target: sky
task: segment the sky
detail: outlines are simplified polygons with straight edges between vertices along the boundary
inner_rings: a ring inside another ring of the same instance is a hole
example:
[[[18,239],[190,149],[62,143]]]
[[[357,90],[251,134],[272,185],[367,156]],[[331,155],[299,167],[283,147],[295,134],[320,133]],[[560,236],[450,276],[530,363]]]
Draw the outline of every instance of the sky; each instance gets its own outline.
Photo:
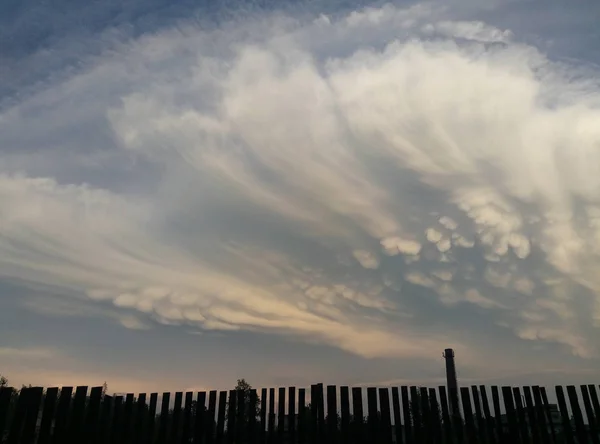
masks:
[[[454,348],[460,384],[575,384],[596,382],[600,373],[600,85],[600,4],[594,0],[482,0],[359,2],[349,0],[282,2],[128,0],[99,2],[16,0],[0,4],[0,371],[13,385],[108,385],[110,392],[141,392],[232,388],[240,377],[257,387],[308,386],[312,383],[364,385],[444,384],[444,348]]]

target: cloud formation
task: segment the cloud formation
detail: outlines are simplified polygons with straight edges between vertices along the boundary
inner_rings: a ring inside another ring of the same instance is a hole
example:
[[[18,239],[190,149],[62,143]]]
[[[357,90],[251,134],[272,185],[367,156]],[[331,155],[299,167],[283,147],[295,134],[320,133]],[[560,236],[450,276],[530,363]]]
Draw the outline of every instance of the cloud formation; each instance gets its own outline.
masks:
[[[147,320],[202,329],[263,331],[331,345],[367,357],[431,356],[448,339],[457,341],[456,349],[470,347],[458,326],[443,333],[426,325],[432,318],[411,296],[421,292],[445,310],[463,303],[521,340],[560,344],[571,353],[588,358],[597,356],[600,303],[597,269],[600,250],[600,91],[574,67],[553,62],[534,47],[519,42],[512,32],[478,22],[448,21],[440,10],[423,5],[407,9],[389,5],[356,11],[345,16],[303,20],[274,16],[206,32],[190,25],[129,41],[116,51],[86,60],[85,67],[0,112],[0,130],[5,136],[0,157],[0,276],[81,293],[93,301],[108,301],[124,313],[119,322],[127,328],[147,328]]]

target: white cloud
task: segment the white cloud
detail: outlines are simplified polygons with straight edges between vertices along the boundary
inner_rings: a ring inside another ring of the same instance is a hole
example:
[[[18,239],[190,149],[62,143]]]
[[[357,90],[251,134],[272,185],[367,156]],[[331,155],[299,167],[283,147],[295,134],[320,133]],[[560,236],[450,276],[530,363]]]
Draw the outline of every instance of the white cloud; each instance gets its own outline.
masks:
[[[363,250],[354,250],[353,254],[355,258],[364,268],[371,269],[377,269],[379,266],[379,261],[377,257],[373,253]]]

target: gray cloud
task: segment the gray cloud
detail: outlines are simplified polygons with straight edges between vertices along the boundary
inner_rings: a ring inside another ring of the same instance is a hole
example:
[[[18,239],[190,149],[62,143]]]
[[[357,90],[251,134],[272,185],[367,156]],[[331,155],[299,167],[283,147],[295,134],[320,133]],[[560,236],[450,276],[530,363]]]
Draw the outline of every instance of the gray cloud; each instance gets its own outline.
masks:
[[[389,5],[304,21],[275,15],[206,32],[190,24],[131,40],[115,51],[85,60],[85,69],[43,89],[0,113],[0,130],[5,136],[0,156],[0,276],[76,291],[99,303],[108,301],[124,314],[116,317],[125,328],[146,328],[150,321],[209,330],[266,332],[331,345],[365,357],[434,357],[441,344],[454,341],[467,361],[483,346],[464,334],[462,321],[441,327],[440,316],[458,306],[475,312],[495,327],[507,330],[514,340],[558,344],[581,358],[597,357],[600,314],[596,268],[600,251],[600,92],[576,66],[558,64],[511,32],[480,21],[451,20],[443,10],[424,5],[407,8]],[[437,311],[428,311],[414,295],[423,295]]]

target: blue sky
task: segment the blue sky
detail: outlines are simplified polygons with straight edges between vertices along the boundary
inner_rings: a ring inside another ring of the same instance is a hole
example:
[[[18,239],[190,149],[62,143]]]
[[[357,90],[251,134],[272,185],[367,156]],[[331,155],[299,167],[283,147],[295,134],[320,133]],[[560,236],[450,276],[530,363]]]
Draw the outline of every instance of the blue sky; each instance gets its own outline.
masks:
[[[0,370],[12,383],[108,385],[116,391],[151,391],[230,387],[241,376],[255,385],[442,383],[442,350],[454,347],[460,379],[465,383],[585,383],[600,374],[600,279],[600,66],[600,6],[594,1],[556,1],[348,2],[191,2],[45,2],[31,0],[0,5]]]

